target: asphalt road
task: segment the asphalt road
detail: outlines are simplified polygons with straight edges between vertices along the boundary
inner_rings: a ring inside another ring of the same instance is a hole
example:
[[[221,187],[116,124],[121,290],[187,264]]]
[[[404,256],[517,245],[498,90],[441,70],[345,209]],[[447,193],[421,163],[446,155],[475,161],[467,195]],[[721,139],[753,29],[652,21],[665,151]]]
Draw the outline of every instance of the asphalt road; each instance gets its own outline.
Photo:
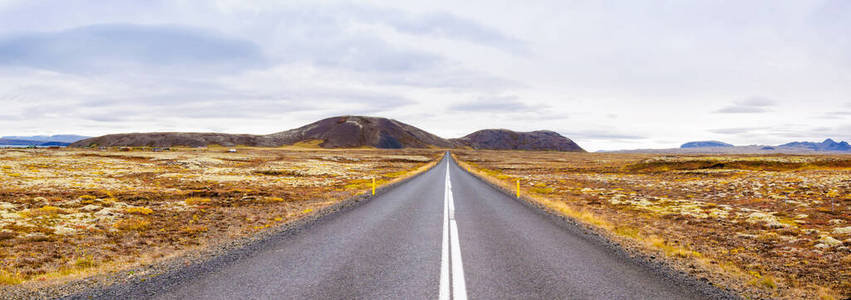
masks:
[[[146,294],[161,299],[462,299],[641,299],[697,299],[715,296],[629,259],[608,247],[543,215],[483,183],[461,169],[448,157],[433,169],[349,211],[329,217],[289,235],[284,235],[243,257],[209,271],[184,276],[183,280],[158,287],[146,286]]]

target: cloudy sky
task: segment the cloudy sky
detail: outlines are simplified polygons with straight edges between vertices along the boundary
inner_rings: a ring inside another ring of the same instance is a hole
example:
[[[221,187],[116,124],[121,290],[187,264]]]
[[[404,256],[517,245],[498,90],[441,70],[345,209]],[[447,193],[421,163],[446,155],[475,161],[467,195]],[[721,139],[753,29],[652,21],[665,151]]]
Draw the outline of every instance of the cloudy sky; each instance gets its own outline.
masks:
[[[776,144],[796,140],[820,140],[828,138],[851,140],[851,1],[404,1],[370,2],[302,1],[73,1],[0,0],[0,135],[71,134],[96,135],[125,132],[166,131],[204,131],[266,134],[296,127],[326,117],[349,114],[391,117],[448,138],[485,128],[505,128],[524,131],[551,128],[590,150],[676,147],[685,141],[715,139],[735,144]]]

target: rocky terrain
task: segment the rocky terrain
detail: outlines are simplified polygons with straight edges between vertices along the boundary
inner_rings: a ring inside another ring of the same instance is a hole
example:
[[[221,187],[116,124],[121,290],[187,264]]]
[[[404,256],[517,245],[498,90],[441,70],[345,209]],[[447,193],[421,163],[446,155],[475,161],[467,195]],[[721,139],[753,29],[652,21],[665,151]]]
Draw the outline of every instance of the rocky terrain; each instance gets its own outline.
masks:
[[[553,151],[586,152],[581,147],[571,140],[555,132],[546,130],[527,132],[517,132],[505,129],[488,129],[484,130],[480,130],[458,139],[451,140],[459,145],[477,149],[506,150],[536,150]]]

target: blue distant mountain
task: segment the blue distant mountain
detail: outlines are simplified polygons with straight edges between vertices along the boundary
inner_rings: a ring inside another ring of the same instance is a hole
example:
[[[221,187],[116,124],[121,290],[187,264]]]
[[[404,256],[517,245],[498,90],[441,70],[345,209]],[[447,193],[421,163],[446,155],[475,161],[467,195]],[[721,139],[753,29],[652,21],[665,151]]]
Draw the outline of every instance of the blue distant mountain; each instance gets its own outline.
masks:
[[[88,138],[88,136],[72,135],[53,135],[49,136],[45,135],[39,135],[35,136],[4,136],[0,139],[7,140],[33,141],[36,142],[54,142],[71,143]]]
[[[74,135],[54,135],[50,136],[42,135],[36,136],[5,136],[0,139],[0,145],[11,146],[33,146],[40,147],[63,146],[67,146],[72,143],[87,138],[86,136]]]
[[[24,140],[10,139],[0,138],[0,146],[35,146],[39,147],[60,146],[68,146],[70,143],[63,142],[43,141]]]
[[[682,148],[694,148],[715,147],[733,147],[733,145],[731,144],[726,143],[718,141],[692,141],[694,142],[689,142],[684,144],[679,147]]]
[[[844,152],[851,151],[851,146],[846,141],[837,142],[829,138],[820,143],[812,142],[793,142],[777,146],[780,148],[800,148],[807,149],[815,151],[842,151]]]

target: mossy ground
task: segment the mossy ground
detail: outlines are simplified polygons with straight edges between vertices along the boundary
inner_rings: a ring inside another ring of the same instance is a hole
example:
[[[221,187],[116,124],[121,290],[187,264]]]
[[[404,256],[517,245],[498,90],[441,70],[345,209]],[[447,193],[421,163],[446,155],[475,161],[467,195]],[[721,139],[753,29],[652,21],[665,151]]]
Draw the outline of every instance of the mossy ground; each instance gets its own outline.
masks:
[[[136,149],[129,151],[56,150],[26,149],[0,150],[0,285],[62,280],[136,265],[215,242],[247,235],[282,222],[288,222],[305,216],[319,209],[355,195],[369,192],[373,177],[381,185],[412,174],[440,158],[443,152],[432,150],[352,150],[346,151],[313,149],[309,150],[242,148],[236,153],[212,147],[206,150],[190,149],[158,152]]]
[[[648,253],[660,254],[678,261],[684,270],[698,277],[721,278],[726,280],[712,280],[719,285],[731,284],[750,298],[838,298],[851,297],[851,203],[851,157],[844,155],[681,155],[573,153],[518,151],[460,151],[452,151],[462,165],[513,190],[519,178],[522,194],[555,211],[606,231],[614,238],[636,245]]]

